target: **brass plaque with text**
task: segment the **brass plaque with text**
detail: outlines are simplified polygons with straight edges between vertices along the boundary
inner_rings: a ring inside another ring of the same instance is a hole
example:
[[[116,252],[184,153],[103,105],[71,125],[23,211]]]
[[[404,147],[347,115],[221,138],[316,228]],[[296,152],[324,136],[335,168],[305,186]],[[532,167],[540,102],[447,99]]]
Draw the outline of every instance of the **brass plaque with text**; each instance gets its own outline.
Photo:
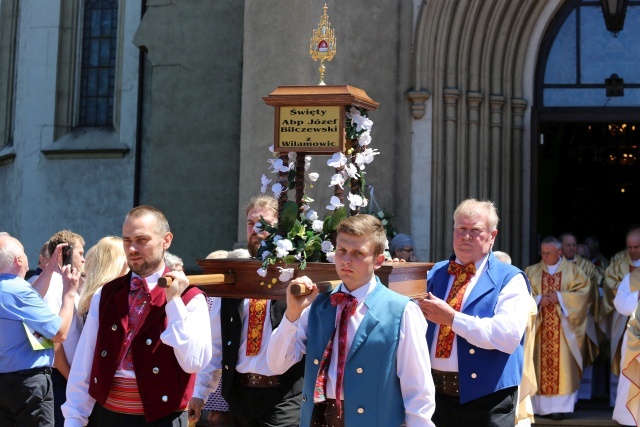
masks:
[[[276,125],[276,144],[275,151],[282,152],[292,151],[297,152],[317,152],[332,153],[344,150],[344,107],[338,106],[281,106],[278,110]]]

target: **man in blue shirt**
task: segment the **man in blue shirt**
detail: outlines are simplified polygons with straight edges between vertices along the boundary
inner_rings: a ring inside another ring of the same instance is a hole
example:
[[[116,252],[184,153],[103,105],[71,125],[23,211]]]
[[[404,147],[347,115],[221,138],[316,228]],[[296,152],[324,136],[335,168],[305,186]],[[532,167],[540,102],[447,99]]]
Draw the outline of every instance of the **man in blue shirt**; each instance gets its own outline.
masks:
[[[53,347],[44,338],[55,343],[63,342],[67,335],[71,322],[80,273],[68,266],[62,267],[63,287],[64,291],[62,308],[57,315],[52,313],[39,294],[23,279],[28,269],[28,260],[21,243],[16,239],[8,235],[0,235],[0,426],[32,426],[49,427],[53,426],[53,397],[50,373],[54,354]],[[52,257],[57,267],[61,249],[62,244],[56,248]]]

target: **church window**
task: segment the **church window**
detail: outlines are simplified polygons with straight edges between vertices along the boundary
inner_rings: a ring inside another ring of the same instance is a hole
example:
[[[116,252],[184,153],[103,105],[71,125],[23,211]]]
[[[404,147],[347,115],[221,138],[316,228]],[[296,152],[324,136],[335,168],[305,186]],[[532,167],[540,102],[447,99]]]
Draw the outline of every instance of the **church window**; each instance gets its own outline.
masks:
[[[116,72],[116,60],[118,13],[118,2],[114,0],[85,0],[82,36],[79,106],[78,111],[78,127],[113,127],[114,91]]]
[[[550,46],[544,74],[542,103],[544,107],[617,107],[640,106],[640,44],[636,41],[640,40],[640,1],[629,1],[623,30],[615,37],[606,29],[600,2],[592,0],[575,1],[575,7],[566,16]],[[624,96],[616,97],[607,97],[605,87],[605,79],[610,77],[614,73],[624,80]]]

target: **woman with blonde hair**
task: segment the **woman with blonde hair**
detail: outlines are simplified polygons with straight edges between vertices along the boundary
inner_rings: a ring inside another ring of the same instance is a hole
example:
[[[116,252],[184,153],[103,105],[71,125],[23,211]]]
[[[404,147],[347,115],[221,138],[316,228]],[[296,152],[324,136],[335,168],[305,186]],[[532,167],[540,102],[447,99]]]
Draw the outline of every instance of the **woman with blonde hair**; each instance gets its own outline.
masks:
[[[115,236],[108,236],[103,238],[86,253],[85,270],[86,276],[84,286],[81,292],[80,299],[78,305],[78,314],[85,320],[91,303],[93,296],[98,289],[110,281],[127,273],[129,269],[126,260],[122,239]]]

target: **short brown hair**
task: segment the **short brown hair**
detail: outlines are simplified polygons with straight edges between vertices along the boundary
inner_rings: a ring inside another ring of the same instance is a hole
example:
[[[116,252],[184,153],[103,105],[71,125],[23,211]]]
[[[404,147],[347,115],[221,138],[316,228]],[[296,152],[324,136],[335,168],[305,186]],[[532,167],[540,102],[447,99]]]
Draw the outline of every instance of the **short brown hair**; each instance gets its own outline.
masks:
[[[386,232],[382,223],[378,218],[368,214],[360,214],[348,217],[341,221],[336,228],[337,234],[343,233],[356,236],[363,236],[368,237],[373,244],[374,256],[377,256],[383,253],[387,243]]]
[[[251,198],[248,203],[245,209],[245,214],[248,215],[249,211],[257,207],[266,208],[270,208],[278,212],[278,200],[271,196],[267,195],[258,195]]]
[[[82,236],[69,230],[61,230],[56,233],[49,239],[48,246],[49,257],[54,253],[55,249],[59,244],[64,243],[68,243],[68,245],[73,246],[75,245],[77,241],[83,246],[86,244]]]
[[[144,216],[149,215],[153,216],[157,221],[157,227],[154,231],[159,235],[164,235],[170,231],[170,229],[168,221],[164,214],[158,209],[154,207],[147,205],[141,205],[136,207],[129,211],[125,218],[125,221],[131,218],[139,218]]]
[[[51,254],[49,251],[49,243],[48,241],[44,243],[40,249],[39,254],[39,256],[41,256],[44,258],[50,258]]]

